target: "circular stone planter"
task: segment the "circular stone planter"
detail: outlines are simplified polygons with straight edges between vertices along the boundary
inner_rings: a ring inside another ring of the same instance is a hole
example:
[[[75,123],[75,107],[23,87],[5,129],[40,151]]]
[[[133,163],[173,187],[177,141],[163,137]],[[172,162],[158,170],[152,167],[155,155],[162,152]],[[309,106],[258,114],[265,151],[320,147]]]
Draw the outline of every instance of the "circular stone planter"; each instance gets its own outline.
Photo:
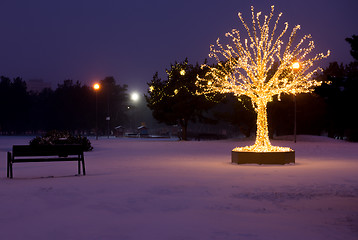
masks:
[[[243,164],[253,164],[251,163],[258,164],[284,164],[295,163],[295,151],[279,152],[246,152],[232,151],[232,163]]]

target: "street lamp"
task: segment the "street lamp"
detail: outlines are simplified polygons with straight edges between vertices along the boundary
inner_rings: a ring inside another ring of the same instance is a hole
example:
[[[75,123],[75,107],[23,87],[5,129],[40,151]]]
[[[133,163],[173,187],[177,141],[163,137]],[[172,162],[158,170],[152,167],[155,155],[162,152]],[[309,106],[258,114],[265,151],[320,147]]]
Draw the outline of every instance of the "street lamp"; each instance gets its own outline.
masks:
[[[296,95],[294,95],[294,143],[296,143],[296,139],[297,125],[297,106]],[[292,68],[294,72],[298,71],[298,70],[300,67],[300,63],[296,61],[297,62],[293,62],[292,67]]]
[[[133,92],[131,95],[131,99],[133,102],[137,102],[138,101],[140,97],[138,93],[137,92]]]
[[[100,89],[100,85],[99,83],[95,83],[93,86],[94,92],[95,90],[96,102],[96,129],[95,127],[96,135],[96,140],[98,140],[98,92]]]
[[[135,130],[136,120],[136,115],[135,117],[136,113],[135,108],[136,103],[140,100],[140,95],[136,92],[132,92],[130,96],[130,99],[133,104],[131,108],[130,126],[130,128],[133,130]]]

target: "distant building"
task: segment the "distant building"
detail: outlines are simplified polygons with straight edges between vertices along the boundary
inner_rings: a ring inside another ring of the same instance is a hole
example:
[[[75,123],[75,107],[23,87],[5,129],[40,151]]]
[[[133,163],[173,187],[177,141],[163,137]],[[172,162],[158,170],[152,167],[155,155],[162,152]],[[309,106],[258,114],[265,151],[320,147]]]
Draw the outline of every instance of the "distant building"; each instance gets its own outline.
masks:
[[[114,133],[116,137],[123,137],[125,132],[125,128],[122,126],[118,126],[116,127],[115,128],[115,133]]]
[[[149,136],[148,129],[146,126],[141,126],[137,128],[139,136],[141,137],[145,137]]]
[[[37,92],[37,93],[42,91],[43,89],[47,88],[51,88],[51,83],[49,82],[47,82],[41,79],[32,79],[27,81],[27,89],[28,91]]]

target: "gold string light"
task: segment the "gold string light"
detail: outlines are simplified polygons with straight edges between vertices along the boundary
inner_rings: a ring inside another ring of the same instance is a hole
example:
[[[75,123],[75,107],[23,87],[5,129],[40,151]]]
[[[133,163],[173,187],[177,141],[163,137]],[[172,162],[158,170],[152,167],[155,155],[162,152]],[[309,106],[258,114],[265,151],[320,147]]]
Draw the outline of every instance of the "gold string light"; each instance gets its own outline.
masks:
[[[205,90],[196,94],[231,93],[238,97],[245,95],[249,97],[257,115],[257,125],[256,140],[253,146],[239,147],[232,151],[246,151],[261,152],[284,151],[293,151],[289,148],[279,147],[271,145],[269,138],[267,119],[267,103],[271,101],[275,95],[279,100],[282,93],[297,95],[295,94],[312,92],[315,87],[319,86],[323,83],[312,78],[315,73],[322,70],[321,68],[311,69],[315,61],[328,57],[330,53],[329,50],[326,55],[321,53],[309,58],[308,55],[315,47],[310,35],[305,35],[297,43],[295,39],[297,32],[300,28],[300,24],[293,28],[286,44],[284,44],[283,37],[289,27],[287,21],[281,33],[276,35],[278,24],[282,13],[279,14],[274,23],[271,23],[274,15],[274,7],[272,5],[270,15],[265,15],[262,22],[261,11],[255,14],[253,6],[251,7],[252,17],[252,26],[251,30],[244,20],[241,13],[238,14],[249,38],[243,39],[240,31],[235,29],[225,35],[232,40],[232,44],[222,45],[218,38],[216,42],[217,46],[211,45],[209,57],[216,59],[218,65],[214,66],[203,64],[201,68],[208,68],[209,70],[204,78],[198,77],[197,85]]]
[[[179,73],[182,78],[186,75],[186,70],[185,70],[188,66],[188,62],[185,61],[184,63],[177,63],[173,65],[171,65],[171,68],[166,70],[167,76],[168,74],[168,79],[163,86],[159,87],[160,88],[153,86],[155,85],[149,85],[149,87],[148,92],[156,96],[156,100],[155,101],[153,97],[152,100],[151,98],[152,104],[156,104],[160,102],[165,98],[167,97],[171,98],[176,96],[180,91],[184,90],[192,95],[196,95],[194,91],[194,94],[188,87],[184,85],[178,86],[172,91],[171,91],[166,88],[172,88],[173,86],[171,82],[173,78],[176,73]]]

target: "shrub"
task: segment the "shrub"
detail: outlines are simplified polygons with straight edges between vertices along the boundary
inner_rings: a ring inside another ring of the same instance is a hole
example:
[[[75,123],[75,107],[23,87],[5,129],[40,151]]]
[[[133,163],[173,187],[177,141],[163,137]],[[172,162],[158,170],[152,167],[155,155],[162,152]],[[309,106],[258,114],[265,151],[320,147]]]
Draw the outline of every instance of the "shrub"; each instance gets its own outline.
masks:
[[[38,136],[31,140],[29,144],[32,146],[45,145],[66,144],[79,144],[83,146],[83,150],[86,151],[91,151],[93,148],[90,141],[87,137],[79,136],[75,136],[71,135],[68,131],[58,131],[55,130],[47,132],[44,136],[38,137],[40,136]]]

